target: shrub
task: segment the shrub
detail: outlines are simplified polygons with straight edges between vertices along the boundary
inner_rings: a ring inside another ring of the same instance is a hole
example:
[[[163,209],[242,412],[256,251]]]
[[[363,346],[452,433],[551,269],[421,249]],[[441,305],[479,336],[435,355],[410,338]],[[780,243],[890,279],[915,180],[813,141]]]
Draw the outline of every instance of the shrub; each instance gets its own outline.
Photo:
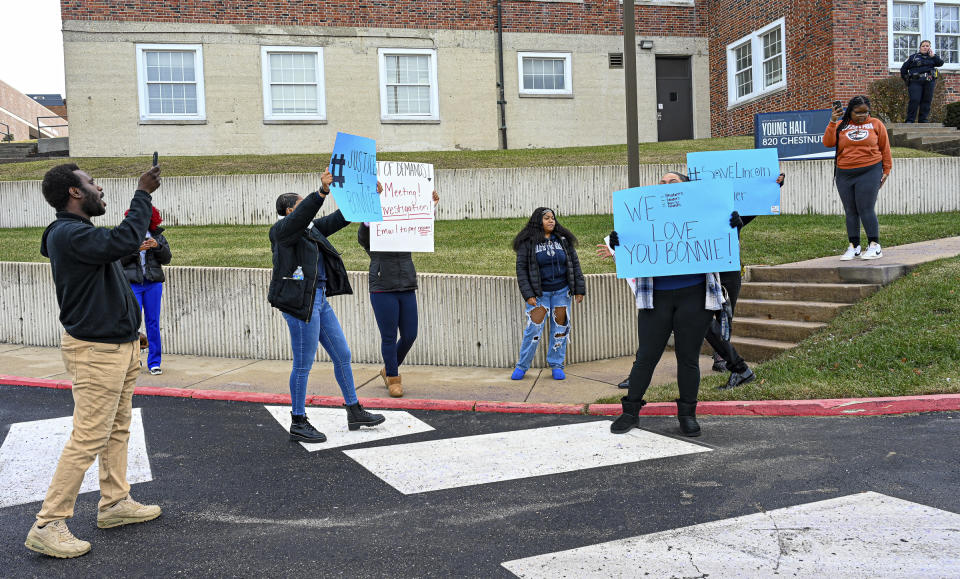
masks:
[[[944,117],[943,122],[945,126],[960,127],[960,102],[952,102],[944,106]]]
[[[899,76],[889,76],[872,82],[868,88],[868,95],[871,101],[871,114],[887,123],[901,123],[905,121],[909,97],[906,85]],[[946,94],[944,83],[941,78],[936,84],[930,112],[929,121],[934,122],[940,122],[944,119]]]

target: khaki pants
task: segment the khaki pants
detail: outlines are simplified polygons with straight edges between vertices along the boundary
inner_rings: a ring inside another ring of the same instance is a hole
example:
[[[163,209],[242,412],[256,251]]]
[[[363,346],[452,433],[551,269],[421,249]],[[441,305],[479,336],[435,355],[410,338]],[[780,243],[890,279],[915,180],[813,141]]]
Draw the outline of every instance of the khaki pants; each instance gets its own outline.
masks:
[[[126,480],[129,431],[132,414],[132,397],[139,369],[139,343],[109,344],[82,341],[63,333],[61,350],[64,363],[73,381],[72,393],[74,400],[73,431],[64,449],[37,519],[41,525],[73,516],[76,499],[85,474],[95,459],[99,457],[100,510],[112,505],[128,496],[130,486]]]

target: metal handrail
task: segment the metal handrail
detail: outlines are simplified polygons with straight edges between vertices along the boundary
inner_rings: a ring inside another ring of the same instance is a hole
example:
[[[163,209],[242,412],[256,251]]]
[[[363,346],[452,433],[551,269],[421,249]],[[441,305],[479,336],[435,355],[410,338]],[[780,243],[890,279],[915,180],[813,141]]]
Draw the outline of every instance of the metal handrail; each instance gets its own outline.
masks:
[[[53,128],[68,127],[70,124],[54,125],[46,125],[41,127],[40,123],[40,119],[59,119],[63,120],[62,116],[56,115],[52,116],[40,116],[36,117],[37,122],[38,134],[38,141],[44,137],[43,135],[42,128]],[[49,138],[55,138],[54,136]]]
[[[10,136],[9,135],[11,134],[9,125],[6,123],[0,122],[0,125],[3,125],[5,128],[4,135]]]

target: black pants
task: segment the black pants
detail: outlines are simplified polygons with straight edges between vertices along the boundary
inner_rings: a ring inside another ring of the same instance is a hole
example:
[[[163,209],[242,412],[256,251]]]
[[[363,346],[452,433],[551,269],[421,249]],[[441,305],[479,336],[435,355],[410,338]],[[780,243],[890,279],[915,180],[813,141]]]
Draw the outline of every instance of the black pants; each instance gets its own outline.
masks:
[[[706,339],[715,352],[725,361],[727,370],[731,372],[745,372],[748,368],[746,362],[738,353],[730,342],[722,339],[721,334],[721,327],[714,316],[707,331]],[[720,272],[721,284],[725,287],[733,310],[735,310],[741,287],[740,271]]]
[[[919,110],[919,122],[923,123],[927,122],[931,107],[936,80],[925,81],[921,80],[911,80],[908,85],[909,100],[906,118],[906,123],[912,123],[917,117],[918,108]]]
[[[714,312],[705,309],[705,283],[674,290],[653,291],[653,309],[638,309],[638,333],[639,345],[629,378],[628,401],[640,402],[649,386],[653,372],[665,349],[671,330],[674,335],[675,353],[677,361],[677,376],[680,401],[688,403],[696,403],[700,380],[699,355],[706,331]]]

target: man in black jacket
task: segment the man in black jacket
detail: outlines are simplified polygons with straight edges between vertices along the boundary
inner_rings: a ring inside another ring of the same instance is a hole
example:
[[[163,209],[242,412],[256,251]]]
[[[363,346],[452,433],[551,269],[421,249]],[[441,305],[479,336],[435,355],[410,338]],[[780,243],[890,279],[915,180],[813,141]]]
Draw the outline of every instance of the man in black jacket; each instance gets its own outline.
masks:
[[[77,496],[86,471],[99,456],[100,496],[97,527],[106,528],[153,520],[161,514],[159,506],[139,504],[130,497],[126,476],[129,429],[132,416],[132,396],[139,369],[139,343],[140,309],[117,260],[139,248],[150,221],[152,202],[151,193],[160,186],[158,166],[141,175],[127,217],[115,229],[96,228],[89,219],[105,214],[102,188],[75,164],[61,164],[46,173],[41,187],[46,201],[56,209],[56,220],[44,231],[40,254],[49,258],[64,330],[61,347],[64,363],[73,380],[74,415],[73,431],[63,451],[45,499],[26,540],[26,548],[57,558],[77,557],[90,551],[90,544],[71,535],[64,520],[72,517]]]

